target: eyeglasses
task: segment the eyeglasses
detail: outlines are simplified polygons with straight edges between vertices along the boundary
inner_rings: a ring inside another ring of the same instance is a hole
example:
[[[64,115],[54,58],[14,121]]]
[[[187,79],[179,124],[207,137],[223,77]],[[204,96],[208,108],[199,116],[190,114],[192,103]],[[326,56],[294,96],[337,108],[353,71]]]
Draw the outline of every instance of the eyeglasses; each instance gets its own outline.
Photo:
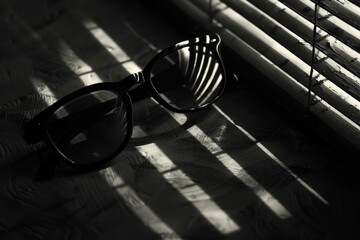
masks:
[[[104,82],[91,85],[78,90],[59,100],[40,113],[24,125],[25,141],[30,144],[45,141],[64,161],[77,168],[90,167],[103,164],[112,159],[124,149],[132,134],[132,104],[131,95],[132,89],[138,85],[138,89],[145,87],[148,93],[162,106],[172,111],[180,113],[188,113],[200,110],[215,102],[220,97],[224,90],[226,81],[226,76],[219,48],[221,40],[219,35],[213,34],[180,42],[158,53],[146,66],[141,72],[132,74],[118,82]]]

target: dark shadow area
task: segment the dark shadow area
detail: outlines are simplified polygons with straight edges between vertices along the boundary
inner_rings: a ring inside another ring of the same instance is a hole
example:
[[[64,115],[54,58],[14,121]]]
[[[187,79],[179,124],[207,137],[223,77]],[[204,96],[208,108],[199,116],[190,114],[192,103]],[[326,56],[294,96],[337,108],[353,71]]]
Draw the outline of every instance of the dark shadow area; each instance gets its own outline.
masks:
[[[250,230],[242,226],[247,222],[238,214],[244,205],[249,205],[250,210],[256,204],[257,220],[267,225],[271,214],[270,222],[277,225],[267,233],[263,233],[264,237],[270,237],[282,228],[279,238],[287,236],[298,230],[289,227],[301,218],[301,231],[310,235],[325,235],[333,225],[332,220],[331,208],[319,199],[303,186],[297,182],[295,177],[283,169],[257,147],[255,143],[237,129],[215,110],[210,109],[203,112],[205,117],[194,123],[207,135],[203,136],[199,131],[200,140],[195,138],[187,132],[182,132],[172,144],[167,141],[157,141],[156,145],[189,177],[215,201],[229,216],[233,216],[235,221],[242,227],[245,233]],[[279,219],[252,191],[262,186],[267,191],[288,210],[296,215],[286,220]],[[217,154],[226,154],[242,167],[240,169],[233,165],[233,169],[225,167],[217,157],[209,152],[206,146],[210,145],[209,138],[224,151]],[[315,226],[307,218],[315,217],[319,210],[327,221]],[[299,215],[297,206],[301,201],[304,208],[308,208],[304,216]],[[250,190],[247,185],[252,178],[260,185]],[[311,169],[312,166],[303,165],[306,174],[319,169]],[[169,125],[177,125],[177,122],[170,118],[166,120]],[[297,195],[291,196],[284,188]],[[217,188],[221,188],[222,194],[218,195]],[[219,103],[229,101],[220,99]],[[229,99],[230,94],[223,97]],[[291,161],[288,154],[286,160]],[[314,231],[313,227],[321,228]],[[242,182],[238,179],[239,175]],[[315,207],[316,212],[312,211]],[[250,177],[246,177],[248,173]]]
[[[228,119],[213,107],[197,113],[184,115],[186,122],[181,124],[150,98],[134,103],[134,138],[125,150],[109,164],[98,170],[69,175],[61,173],[44,182],[36,182],[32,179],[40,164],[36,156],[26,158],[22,162],[5,169],[0,173],[0,199],[1,203],[0,236],[5,239],[27,239],[31,238],[54,239],[112,239],[116,238],[137,239],[176,239],[176,234],[184,239],[334,239],[356,232],[354,225],[359,211],[354,194],[359,191],[356,170],[349,171],[344,165],[335,166],[342,155],[331,151],[327,145],[272,99],[251,82],[252,77],[266,78],[256,73],[245,63],[232,65],[231,49],[224,49],[226,66],[229,72],[235,72],[241,81],[239,85],[230,87],[216,104],[232,121]],[[124,66],[132,61],[141,68],[160,50],[178,41],[207,33],[200,28],[185,29],[161,10],[146,1],[105,1],[100,3],[94,0],[86,3],[79,1],[73,3],[65,1],[43,23],[32,23],[31,13],[36,10],[23,8],[13,10],[30,28],[18,35],[14,33],[14,38],[22,38],[20,45],[26,55],[32,59],[34,75],[44,82],[56,98],[85,86],[81,77],[94,74],[104,81],[117,81],[130,73]],[[100,43],[104,32],[128,55],[128,60],[118,61],[124,57],[113,46]],[[289,173],[260,148],[259,144],[269,150],[293,172]],[[327,200],[331,205],[326,205],[300,183],[299,179],[307,184]],[[280,210],[274,202],[278,202],[292,215],[288,218],[282,219],[274,213]],[[228,234],[221,232],[230,224],[230,220],[234,221],[240,229]],[[44,102],[22,106],[27,111],[32,107],[45,106]],[[254,139],[239,130],[238,126],[244,128]],[[219,214],[220,210],[228,218],[226,222]],[[34,29],[40,38],[30,34]],[[98,39],[93,33],[101,33]]]

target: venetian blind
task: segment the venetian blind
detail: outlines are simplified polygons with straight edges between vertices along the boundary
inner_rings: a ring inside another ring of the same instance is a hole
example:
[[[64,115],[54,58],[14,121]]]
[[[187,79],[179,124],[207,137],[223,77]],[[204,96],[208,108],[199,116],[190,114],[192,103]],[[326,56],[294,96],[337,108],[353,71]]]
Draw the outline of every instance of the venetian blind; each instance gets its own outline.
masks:
[[[192,18],[207,28],[220,34],[226,44],[242,57],[267,76],[273,82],[296,99],[300,104],[309,109],[311,113],[347,140],[351,144],[360,150],[360,0],[354,0],[194,0],[171,0],[172,4],[181,9]]]

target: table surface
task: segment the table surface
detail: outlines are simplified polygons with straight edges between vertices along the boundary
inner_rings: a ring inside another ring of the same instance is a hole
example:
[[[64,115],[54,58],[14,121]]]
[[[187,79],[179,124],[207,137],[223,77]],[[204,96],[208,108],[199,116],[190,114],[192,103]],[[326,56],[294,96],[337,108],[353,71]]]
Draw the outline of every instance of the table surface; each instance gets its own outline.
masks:
[[[287,113],[247,82],[248,76],[240,76],[240,83],[228,90],[216,104],[201,112],[192,114],[174,114],[166,111],[155,102],[148,98],[134,104],[134,130],[133,137],[126,149],[105,168],[85,173],[69,175],[60,172],[48,181],[35,181],[34,177],[40,165],[37,153],[42,146],[26,144],[23,138],[23,124],[56,100],[69,93],[84,86],[103,81],[117,81],[133,72],[140,71],[157,51],[191,36],[178,29],[160,14],[135,1],[45,1],[20,1],[1,3],[0,8],[0,232],[0,239],[213,239],[342,239],[357,233],[360,209],[358,203],[359,186],[355,168],[351,168],[343,157],[335,153],[317,138],[302,129]]]

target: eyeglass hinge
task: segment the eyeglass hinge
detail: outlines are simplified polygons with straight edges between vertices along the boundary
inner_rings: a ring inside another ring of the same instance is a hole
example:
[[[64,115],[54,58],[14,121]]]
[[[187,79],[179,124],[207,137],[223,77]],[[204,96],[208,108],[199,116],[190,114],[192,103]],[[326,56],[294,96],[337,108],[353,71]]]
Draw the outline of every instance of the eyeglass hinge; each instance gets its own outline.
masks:
[[[137,72],[139,73],[135,73],[134,76],[136,80],[136,83],[144,83],[145,81],[145,80],[144,76],[142,72]]]

